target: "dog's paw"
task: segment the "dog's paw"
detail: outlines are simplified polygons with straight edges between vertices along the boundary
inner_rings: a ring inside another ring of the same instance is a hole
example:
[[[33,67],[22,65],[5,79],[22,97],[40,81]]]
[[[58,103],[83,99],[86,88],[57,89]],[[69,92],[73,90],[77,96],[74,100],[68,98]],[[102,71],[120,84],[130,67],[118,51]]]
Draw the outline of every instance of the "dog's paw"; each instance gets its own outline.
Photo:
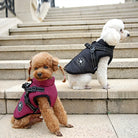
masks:
[[[110,86],[110,84],[107,84],[107,86]]]
[[[73,89],[76,90],[80,90],[85,89],[85,87],[75,86],[73,86]]]
[[[74,126],[70,124],[68,124],[64,127],[71,128]]]
[[[54,133],[56,134],[54,135],[59,136],[63,136],[61,132],[59,131],[58,131]]]
[[[26,129],[31,129],[32,125],[27,125],[23,127]]]

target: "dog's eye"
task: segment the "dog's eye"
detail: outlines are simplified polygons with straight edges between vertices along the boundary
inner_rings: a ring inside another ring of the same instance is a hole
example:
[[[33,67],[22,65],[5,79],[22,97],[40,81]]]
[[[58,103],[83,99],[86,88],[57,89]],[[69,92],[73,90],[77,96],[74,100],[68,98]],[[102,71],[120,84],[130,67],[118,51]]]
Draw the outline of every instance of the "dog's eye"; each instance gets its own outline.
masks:
[[[123,32],[122,28],[121,30],[120,28],[120,32]]]
[[[39,68],[35,67],[34,70],[37,70]]]
[[[46,69],[49,67],[45,66],[43,67]]]

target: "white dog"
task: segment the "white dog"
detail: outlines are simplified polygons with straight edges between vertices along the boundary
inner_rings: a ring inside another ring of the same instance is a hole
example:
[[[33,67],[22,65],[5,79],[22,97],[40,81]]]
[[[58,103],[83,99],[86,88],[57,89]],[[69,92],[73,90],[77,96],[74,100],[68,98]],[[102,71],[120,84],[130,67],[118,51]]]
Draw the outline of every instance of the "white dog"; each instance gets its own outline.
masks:
[[[97,70],[97,78],[103,89],[109,89],[109,86],[107,80],[107,68],[112,59],[114,46],[116,46],[119,42],[119,41],[124,39],[129,36],[130,36],[129,32],[126,30],[124,30],[124,25],[122,21],[123,20],[115,19],[111,19],[104,25],[100,38],[97,39],[96,42],[95,42],[91,44],[85,44],[87,48],[84,50],[88,49],[87,50],[82,52],[70,61],[71,62],[67,64],[64,69],[68,74],[69,87],[75,89],[85,89],[92,88],[88,85],[92,78],[91,72],[92,73],[94,74]],[[97,51],[101,52],[101,50],[104,54],[101,56],[98,55],[98,60],[96,58],[94,53],[92,56],[93,50],[97,52]],[[86,59],[85,56],[81,57],[81,53],[86,53],[87,56],[89,51],[90,54],[89,59]],[[79,70],[79,73],[75,71],[76,69]],[[91,66],[94,66],[94,69],[91,69]],[[96,62],[96,59],[98,62],[99,63],[94,63],[92,62]],[[83,71],[84,68],[86,68],[86,71]],[[78,65],[81,68],[79,69],[78,69]],[[90,65],[90,69],[87,68],[89,68],[88,66]],[[100,45],[103,44],[104,46]],[[105,47],[105,48],[102,47],[106,46]]]

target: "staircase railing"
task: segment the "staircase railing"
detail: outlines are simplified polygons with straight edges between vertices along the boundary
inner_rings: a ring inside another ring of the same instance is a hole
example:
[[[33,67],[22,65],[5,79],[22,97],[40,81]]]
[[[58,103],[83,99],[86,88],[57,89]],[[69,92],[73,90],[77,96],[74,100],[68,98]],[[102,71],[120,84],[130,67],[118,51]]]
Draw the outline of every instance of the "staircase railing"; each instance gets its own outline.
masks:
[[[5,14],[7,18],[8,16],[8,10],[13,14],[16,16],[14,2],[14,0],[5,0],[2,2],[0,2],[0,10],[4,10],[5,8]]]

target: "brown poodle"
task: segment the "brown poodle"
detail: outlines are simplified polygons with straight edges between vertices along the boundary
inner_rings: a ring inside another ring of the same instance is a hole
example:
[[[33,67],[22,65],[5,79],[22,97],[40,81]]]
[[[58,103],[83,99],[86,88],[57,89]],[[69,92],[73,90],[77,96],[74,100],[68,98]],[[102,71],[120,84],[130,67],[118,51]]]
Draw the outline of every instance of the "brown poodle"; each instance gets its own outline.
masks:
[[[62,67],[58,65],[58,60],[46,52],[42,52],[40,53],[39,53],[33,57],[31,63],[30,61],[30,66],[28,71],[29,73],[29,79],[27,79],[32,81],[32,83],[31,84],[27,83],[23,84],[22,88],[23,87],[25,91],[18,104],[14,112],[14,116],[12,117],[11,121],[13,125],[13,128],[29,128],[34,124],[38,122],[40,122],[44,119],[49,130],[53,133],[58,136],[62,136],[62,133],[60,132],[59,123],[66,127],[70,128],[74,126],[67,123],[67,115],[61,102],[58,96],[57,95],[57,91],[54,83],[55,79],[52,75],[54,71],[58,71],[58,67],[62,72],[64,76],[64,78],[63,82],[67,81],[66,80]],[[33,70],[33,74],[34,78],[30,80],[30,75],[31,69]],[[42,115],[43,119],[39,117]]]

